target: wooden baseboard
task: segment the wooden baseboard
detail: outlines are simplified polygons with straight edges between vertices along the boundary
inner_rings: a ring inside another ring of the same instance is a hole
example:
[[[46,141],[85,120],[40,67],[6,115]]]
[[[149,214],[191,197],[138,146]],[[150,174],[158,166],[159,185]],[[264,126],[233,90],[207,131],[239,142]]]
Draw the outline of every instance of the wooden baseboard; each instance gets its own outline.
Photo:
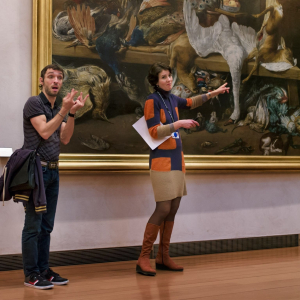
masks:
[[[170,254],[172,257],[185,256],[200,255],[218,253],[244,251],[267,249],[290,247],[294,247],[299,245],[298,234],[293,235],[275,236],[237,239],[231,239],[208,241],[200,241],[180,243],[172,243],[170,246]],[[59,251],[50,253],[50,267],[61,266],[74,265],[89,264],[111,262],[137,260],[142,246],[132,246],[130,247],[102,248],[96,249],[79,250]],[[21,254],[14,255],[0,255],[0,271],[18,270],[23,268]],[[151,258],[155,258],[158,250],[158,246],[156,243],[151,254]]]

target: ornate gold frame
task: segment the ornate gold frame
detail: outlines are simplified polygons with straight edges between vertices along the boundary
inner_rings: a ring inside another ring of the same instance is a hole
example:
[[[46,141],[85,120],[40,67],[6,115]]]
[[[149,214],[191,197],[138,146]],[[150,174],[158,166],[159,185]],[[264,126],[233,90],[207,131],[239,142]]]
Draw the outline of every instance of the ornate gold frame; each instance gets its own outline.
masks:
[[[300,170],[300,158],[297,156],[283,157],[275,156],[271,157],[261,156],[215,156],[185,155],[186,167],[189,170]],[[52,61],[52,0],[33,0],[33,15],[32,38],[32,94],[35,95],[39,93],[38,84],[39,73],[41,69]],[[148,155],[113,155],[71,154],[60,154],[60,169],[74,171],[94,171],[98,170],[107,171],[142,171],[148,169]]]

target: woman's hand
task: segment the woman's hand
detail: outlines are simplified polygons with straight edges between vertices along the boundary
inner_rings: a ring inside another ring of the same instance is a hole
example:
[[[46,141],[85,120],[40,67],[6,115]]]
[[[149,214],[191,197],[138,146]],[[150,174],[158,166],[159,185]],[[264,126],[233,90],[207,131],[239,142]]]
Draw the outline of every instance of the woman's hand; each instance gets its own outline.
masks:
[[[224,84],[219,87],[219,88],[212,92],[211,91],[211,95],[212,93],[216,93],[217,94],[213,96],[217,96],[219,94],[224,94],[225,92],[229,93],[229,89],[231,88],[227,87],[226,88],[227,83]]]
[[[180,120],[173,123],[174,127],[175,131],[176,130],[180,128],[184,128],[188,129],[191,128],[198,126],[200,126],[198,122],[194,120],[190,119],[185,119],[187,120]]]

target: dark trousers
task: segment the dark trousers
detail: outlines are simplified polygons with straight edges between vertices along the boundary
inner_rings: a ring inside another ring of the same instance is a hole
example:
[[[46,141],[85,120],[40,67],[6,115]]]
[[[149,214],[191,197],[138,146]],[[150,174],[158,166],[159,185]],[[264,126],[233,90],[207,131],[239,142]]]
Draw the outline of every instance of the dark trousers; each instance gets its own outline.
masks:
[[[49,268],[50,233],[51,233],[53,229],[59,190],[59,173],[57,169],[53,170],[46,167],[42,167],[43,171],[43,176],[45,191],[47,202],[47,213],[41,214],[36,213],[33,201],[31,197],[26,207],[25,221],[22,233],[22,250],[24,274],[27,276],[34,272],[40,273]]]

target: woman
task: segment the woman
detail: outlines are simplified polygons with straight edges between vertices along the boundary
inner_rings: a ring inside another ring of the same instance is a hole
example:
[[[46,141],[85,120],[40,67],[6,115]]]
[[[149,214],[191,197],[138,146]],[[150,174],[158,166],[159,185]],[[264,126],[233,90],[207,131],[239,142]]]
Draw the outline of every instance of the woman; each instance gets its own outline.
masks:
[[[175,216],[180,204],[181,197],[187,194],[185,180],[185,166],[181,140],[179,134],[179,128],[191,128],[199,125],[195,120],[179,120],[178,109],[181,108],[192,109],[201,105],[209,99],[216,96],[220,93],[229,92],[229,88],[224,84],[216,90],[207,94],[201,95],[186,99],[180,98],[170,93],[172,86],[172,80],[171,69],[168,65],[161,63],[156,63],[151,66],[148,76],[148,81],[154,87],[155,92],[148,97],[145,103],[144,113],[150,135],[154,138],[160,138],[171,135],[172,136],[154,150],[150,150],[150,175],[154,192],[156,204],[155,210],[148,222],[145,230],[142,250],[136,266],[136,271],[141,274],[151,276],[156,275],[156,271],[150,266],[150,255],[152,247],[160,229],[160,241],[158,253],[156,259],[156,269],[160,269],[174,271],[183,271],[183,267],[177,265],[169,256],[169,247]]]

